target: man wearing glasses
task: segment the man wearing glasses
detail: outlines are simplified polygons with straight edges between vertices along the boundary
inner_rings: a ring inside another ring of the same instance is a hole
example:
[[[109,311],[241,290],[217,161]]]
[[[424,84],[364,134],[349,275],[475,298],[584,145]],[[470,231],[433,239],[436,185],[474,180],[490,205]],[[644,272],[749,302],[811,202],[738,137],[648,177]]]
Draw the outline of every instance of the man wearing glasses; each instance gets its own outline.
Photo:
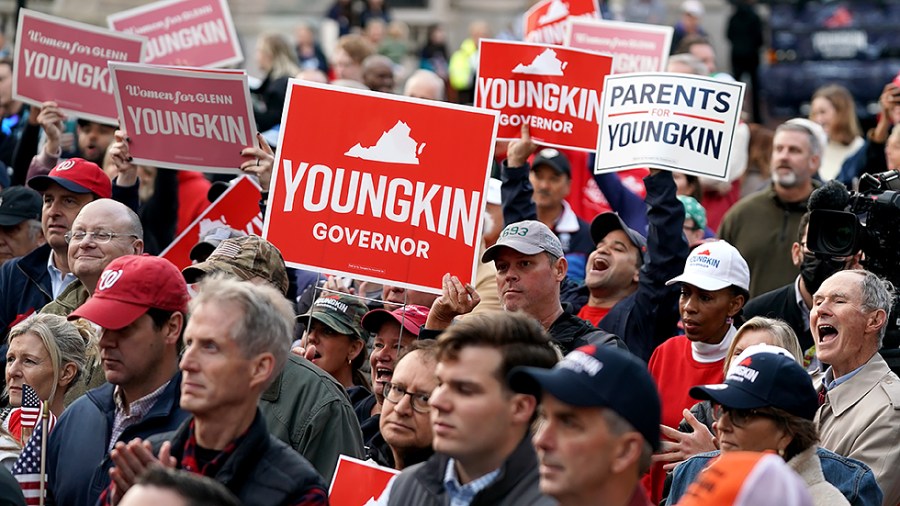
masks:
[[[132,209],[138,209],[138,187],[136,173],[122,173],[111,183],[109,178],[97,164],[78,158],[73,158],[61,162],[46,175],[36,176],[28,180],[28,186],[41,194],[43,201],[41,216],[42,231],[46,244],[23,256],[7,261],[0,269],[0,334],[5,334],[7,327],[20,315],[26,315],[39,310],[61,294],[64,289],[76,279],[68,263],[68,246],[64,237],[70,229],[75,218],[84,205],[92,201],[103,198],[112,198],[126,204]]]
[[[127,255],[141,255],[143,251],[143,228],[137,215],[125,205],[110,199],[102,199],[86,204],[78,214],[69,230],[64,237],[68,245],[68,263],[77,280],[69,285],[56,299],[43,308],[41,312],[66,316],[86,302],[102,282],[101,273],[114,259]]]
[[[403,469],[427,460],[433,453],[432,444],[433,433],[430,418],[431,408],[429,404],[430,394],[437,386],[437,380],[435,376],[437,350],[435,340],[422,340],[414,342],[397,363],[391,379],[384,387],[384,401],[379,421],[380,432],[371,440],[367,449],[368,457],[385,466]]]

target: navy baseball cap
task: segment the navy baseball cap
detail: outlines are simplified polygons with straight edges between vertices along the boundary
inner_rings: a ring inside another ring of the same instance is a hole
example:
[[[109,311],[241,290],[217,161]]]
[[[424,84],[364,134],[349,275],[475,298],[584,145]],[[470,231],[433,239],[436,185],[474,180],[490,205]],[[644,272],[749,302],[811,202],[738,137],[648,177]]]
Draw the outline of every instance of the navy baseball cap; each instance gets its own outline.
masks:
[[[635,247],[639,249],[641,253],[642,264],[649,263],[649,256],[646,238],[641,234],[628,226],[616,212],[606,212],[598,215],[593,219],[590,227],[591,237],[595,245],[602,241],[609,233],[615,230],[622,230],[626,235]]]
[[[661,422],[661,403],[655,383],[644,363],[628,352],[608,346],[586,345],[573,351],[551,369],[517,366],[509,374],[509,383],[514,391],[531,394],[546,392],[567,404],[579,407],[597,407],[610,409],[630,423],[656,451],[660,448],[659,426]]]
[[[749,347],[738,357],[737,361],[729,370],[724,383],[719,384],[696,386],[690,389],[690,395],[697,400],[710,400],[723,406],[735,409],[753,409],[767,407],[775,407],[802,418],[813,421],[818,407],[818,399],[809,374],[791,357],[780,351],[775,352],[771,350],[778,347],[756,345]]]
[[[571,171],[570,164],[566,156],[554,148],[545,148],[538,152],[532,162],[532,170],[536,169],[540,166],[548,166],[558,173],[571,178]]]

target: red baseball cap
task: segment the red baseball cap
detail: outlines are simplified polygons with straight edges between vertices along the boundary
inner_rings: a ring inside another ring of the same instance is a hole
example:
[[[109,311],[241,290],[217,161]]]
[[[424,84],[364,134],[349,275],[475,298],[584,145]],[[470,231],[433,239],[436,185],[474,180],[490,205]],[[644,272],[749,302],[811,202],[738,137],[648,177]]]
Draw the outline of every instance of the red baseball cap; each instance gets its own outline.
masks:
[[[51,183],[55,183],[70,191],[83,194],[92,193],[101,198],[112,198],[112,185],[110,179],[97,164],[80,158],[71,158],[60,162],[46,175],[41,175],[33,177],[27,181],[28,186],[40,192],[45,191]]]
[[[420,328],[425,323],[430,309],[424,306],[414,305],[409,305],[390,311],[383,309],[375,309],[370,311],[363,316],[361,323],[363,328],[376,334],[385,321],[395,321],[399,323],[408,331],[418,337]]]
[[[176,266],[164,258],[146,255],[127,255],[114,260],[103,270],[93,295],[81,306],[68,316],[69,320],[84,318],[106,329],[117,330],[128,326],[145,313],[150,307],[168,311],[178,311],[186,314],[189,297],[185,280]]]

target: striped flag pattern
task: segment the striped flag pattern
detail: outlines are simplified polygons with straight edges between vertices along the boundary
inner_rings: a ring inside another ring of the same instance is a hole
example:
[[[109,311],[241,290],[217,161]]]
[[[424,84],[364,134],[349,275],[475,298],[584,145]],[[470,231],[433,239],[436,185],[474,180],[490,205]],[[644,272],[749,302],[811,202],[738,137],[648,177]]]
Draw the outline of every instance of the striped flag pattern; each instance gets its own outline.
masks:
[[[33,429],[37,424],[40,417],[41,409],[41,402],[35,390],[27,384],[23,384],[22,389],[22,402],[20,412],[21,425],[23,429],[29,428]]]
[[[27,506],[43,504],[41,491],[46,485],[46,475],[42,484],[41,475],[41,467],[42,455],[45,454],[46,442],[45,433],[49,433],[56,421],[56,417],[50,412],[48,407],[38,398],[35,391],[29,385],[23,385],[23,403],[21,409],[21,417],[23,432],[28,427],[33,431],[12,469],[12,473],[19,483],[25,496]],[[32,415],[36,409],[37,416]],[[37,408],[33,407],[36,402]],[[30,426],[25,425],[30,422]]]

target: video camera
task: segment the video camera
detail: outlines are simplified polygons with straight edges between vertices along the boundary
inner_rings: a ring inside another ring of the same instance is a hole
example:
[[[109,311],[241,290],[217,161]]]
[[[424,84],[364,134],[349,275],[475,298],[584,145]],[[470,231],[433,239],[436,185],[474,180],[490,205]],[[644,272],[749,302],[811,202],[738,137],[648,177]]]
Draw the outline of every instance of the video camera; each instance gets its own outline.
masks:
[[[864,174],[860,180],[858,192],[849,193],[845,189],[835,190],[840,184],[832,183],[819,190],[826,190],[827,195],[816,206],[811,198],[809,206],[811,211],[807,235],[807,247],[816,254],[834,257],[845,257],[853,255],[862,250],[864,257],[861,263],[868,270],[891,282],[896,288],[900,288],[900,171],[890,171],[878,174]],[[900,347],[900,310],[896,301],[891,311],[883,349],[895,349]]]

